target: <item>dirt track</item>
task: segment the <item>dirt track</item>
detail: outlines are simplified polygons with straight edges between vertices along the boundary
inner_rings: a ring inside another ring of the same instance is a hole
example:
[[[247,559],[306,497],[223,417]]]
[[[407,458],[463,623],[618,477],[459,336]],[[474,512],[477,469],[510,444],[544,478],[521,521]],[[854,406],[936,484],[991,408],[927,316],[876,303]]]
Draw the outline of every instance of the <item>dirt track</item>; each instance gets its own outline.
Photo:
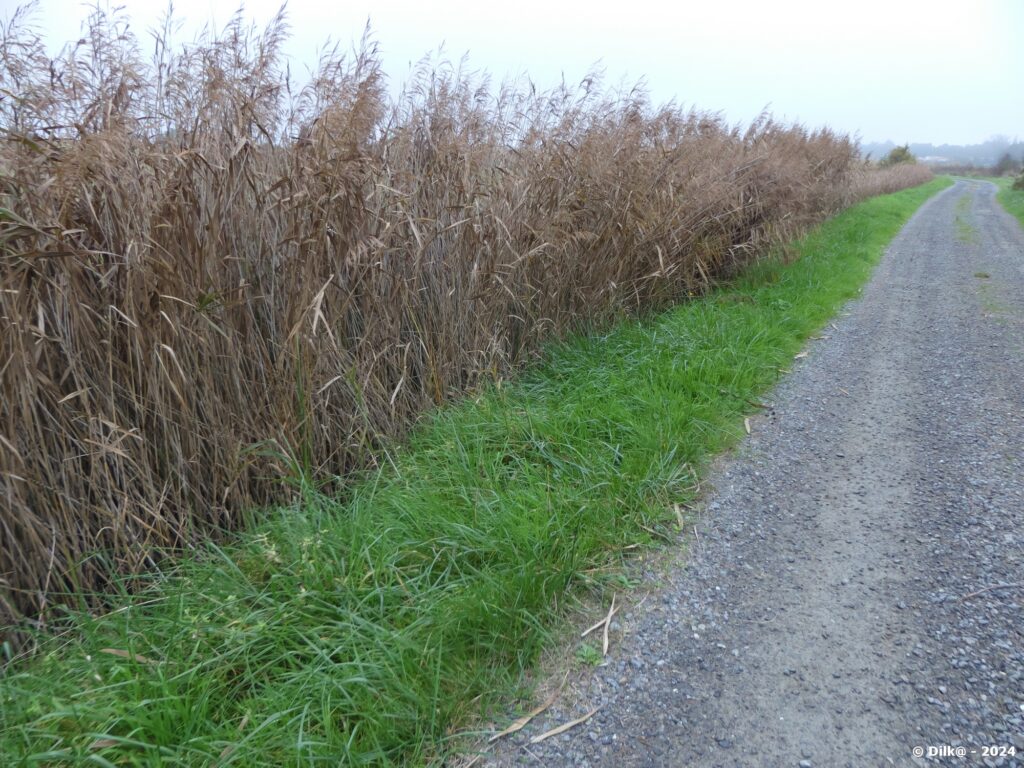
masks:
[[[682,563],[645,604],[621,618],[621,635],[608,663],[579,684],[573,705],[560,704],[500,747],[491,764],[626,766],[739,766],[1024,765],[1024,387],[1024,231],[998,207],[990,183],[960,182],[927,203],[896,238],[867,288],[771,396],[772,412],[753,420],[754,435],[716,473],[695,539]],[[599,706],[599,712],[585,724],[535,746],[528,738]],[[914,758],[913,747],[967,749],[965,757]],[[984,745],[1017,749],[1017,757],[982,756]]]

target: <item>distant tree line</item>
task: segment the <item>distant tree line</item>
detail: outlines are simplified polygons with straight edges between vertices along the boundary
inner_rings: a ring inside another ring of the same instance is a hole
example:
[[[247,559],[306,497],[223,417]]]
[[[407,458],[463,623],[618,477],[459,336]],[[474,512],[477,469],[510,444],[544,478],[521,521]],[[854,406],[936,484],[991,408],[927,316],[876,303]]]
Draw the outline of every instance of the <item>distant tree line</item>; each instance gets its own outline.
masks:
[[[927,164],[937,170],[956,175],[1005,177],[1017,175],[1014,185],[1014,189],[1024,189],[1024,151],[1017,155],[1010,151],[1004,151],[993,163],[980,165],[972,163],[948,163],[938,162],[933,159]],[[912,145],[908,143],[903,145],[895,146],[876,162],[879,167],[890,167],[905,164],[916,164],[918,159],[912,149]]]
[[[997,136],[979,144],[966,145],[918,143],[910,142],[904,145],[911,154],[923,162],[931,164],[938,164],[938,158],[947,163],[978,168],[993,168],[1006,156],[1019,165],[1024,157],[1024,141],[1003,136]],[[891,152],[901,146],[891,141],[884,142],[862,142],[860,148],[863,156],[876,160],[887,157]]]

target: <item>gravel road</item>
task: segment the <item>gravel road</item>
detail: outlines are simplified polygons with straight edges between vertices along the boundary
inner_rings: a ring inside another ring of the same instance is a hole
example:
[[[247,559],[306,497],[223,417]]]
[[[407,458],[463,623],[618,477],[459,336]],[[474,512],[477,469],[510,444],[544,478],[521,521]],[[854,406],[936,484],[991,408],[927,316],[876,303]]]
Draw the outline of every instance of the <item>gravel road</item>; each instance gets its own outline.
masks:
[[[777,766],[810,767],[898,765],[1024,766],[1024,367],[1024,230],[997,205],[991,183],[960,181],[924,205],[892,244],[870,283],[770,396],[771,411],[752,419],[753,435],[714,472],[690,549],[668,576],[649,574],[650,598],[618,619],[607,664],[583,675],[561,701],[483,760],[491,765],[600,766]],[[599,707],[591,720],[536,745],[528,739]],[[966,756],[914,757],[913,748],[966,748]],[[1018,756],[982,755],[985,746],[1017,749]]]

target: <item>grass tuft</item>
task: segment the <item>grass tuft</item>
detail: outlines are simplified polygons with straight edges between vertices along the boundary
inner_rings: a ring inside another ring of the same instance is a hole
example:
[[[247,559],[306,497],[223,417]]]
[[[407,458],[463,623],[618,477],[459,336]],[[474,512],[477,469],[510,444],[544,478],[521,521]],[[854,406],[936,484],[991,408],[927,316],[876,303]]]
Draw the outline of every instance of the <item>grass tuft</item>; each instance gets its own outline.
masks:
[[[1014,188],[1014,180],[1008,177],[992,179],[999,188],[997,195],[997,199],[1007,212],[1014,216],[1020,221],[1022,226],[1024,226],[1024,189],[1018,189]]]
[[[778,255],[747,268],[733,283],[658,316],[619,325],[606,333],[556,342],[519,381],[489,387],[474,398],[431,414],[374,472],[364,472],[343,504],[309,491],[303,503],[277,511],[268,520],[227,544],[186,559],[138,594],[124,594],[122,607],[103,616],[74,613],[62,638],[44,638],[35,659],[15,661],[0,677],[0,762],[6,765],[227,765],[268,766],[437,764],[466,744],[461,729],[512,701],[568,600],[607,585],[624,563],[624,547],[668,536],[676,520],[671,504],[687,502],[709,457],[740,438],[747,405],[772,384],[806,339],[859,290],[886,245],[919,205],[949,180],[936,180],[925,186],[866,201],[837,216]],[[580,649],[579,661],[591,662],[595,653]]]

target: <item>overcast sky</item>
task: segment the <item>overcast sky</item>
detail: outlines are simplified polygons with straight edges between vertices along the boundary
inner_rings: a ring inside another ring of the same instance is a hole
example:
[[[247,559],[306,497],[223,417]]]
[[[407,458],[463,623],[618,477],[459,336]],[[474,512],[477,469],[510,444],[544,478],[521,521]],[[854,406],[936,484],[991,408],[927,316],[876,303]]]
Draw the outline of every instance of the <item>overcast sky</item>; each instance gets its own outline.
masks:
[[[487,70],[497,78],[526,74],[539,86],[578,81],[599,61],[612,84],[644,78],[655,102],[674,100],[686,106],[722,112],[731,121],[748,121],[768,105],[774,115],[816,126],[826,124],[869,140],[976,143],[996,134],[1024,137],[1024,0],[860,0],[852,4],[819,0],[633,0],[618,3],[509,0],[490,4],[484,0],[291,0],[287,8],[293,36],[288,48],[295,71],[311,65],[328,36],[350,47],[369,19],[390,79],[400,83],[413,63],[442,44],[453,59],[468,53],[471,67]],[[39,0],[38,19],[53,45],[76,37],[87,6],[78,0]],[[181,37],[187,40],[203,22],[221,28],[240,3],[209,0],[176,0],[176,15],[189,21]],[[165,9],[162,0],[124,0],[138,34],[152,27]],[[280,0],[247,0],[246,14],[264,24],[280,6]],[[0,0],[0,16],[9,17],[19,0]]]

